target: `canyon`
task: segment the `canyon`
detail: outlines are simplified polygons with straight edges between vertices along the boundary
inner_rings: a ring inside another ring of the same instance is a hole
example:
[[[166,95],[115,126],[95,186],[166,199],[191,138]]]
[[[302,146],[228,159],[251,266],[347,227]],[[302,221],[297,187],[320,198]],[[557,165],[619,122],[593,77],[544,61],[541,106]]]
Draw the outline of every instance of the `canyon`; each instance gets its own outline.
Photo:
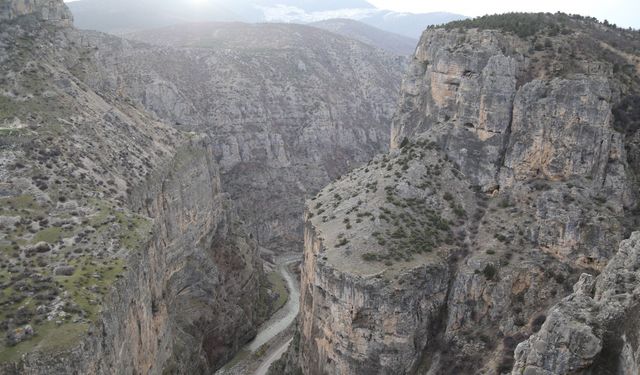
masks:
[[[341,35],[317,27],[288,24],[201,23],[138,31],[121,37],[73,28],[73,17],[62,0],[6,0],[0,6],[0,320],[0,372],[8,374],[426,374],[637,374],[639,366],[640,239],[638,201],[640,162],[640,38],[637,32],[566,14],[511,14],[481,17],[427,28],[409,58],[406,38],[380,34],[376,42],[351,40],[349,33],[367,29],[348,23],[317,25],[346,35]]]
[[[224,38],[210,43],[245,44],[245,50],[149,44],[72,28],[72,16],[61,1],[12,1],[2,4],[1,45],[2,70],[0,120],[2,136],[2,239],[2,326],[6,339],[0,346],[1,373],[207,373],[222,367],[256,334],[259,326],[273,313],[278,295],[264,270],[261,258],[293,250],[302,237],[301,214],[304,200],[327,182],[388,147],[390,118],[405,59],[319,29],[292,25],[212,25]],[[321,48],[333,50],[329,58],[318,58]],[[257,44],[233,40],[238,35]],[[315,52],[301,46],[319,44]],[[210,29],[203,29],[204,42]]]

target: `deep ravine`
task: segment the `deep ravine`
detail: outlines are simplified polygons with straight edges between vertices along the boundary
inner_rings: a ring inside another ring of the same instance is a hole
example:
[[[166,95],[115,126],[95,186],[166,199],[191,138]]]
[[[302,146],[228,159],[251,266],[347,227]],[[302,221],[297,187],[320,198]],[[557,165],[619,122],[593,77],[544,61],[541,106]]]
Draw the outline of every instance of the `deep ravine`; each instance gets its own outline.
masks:
[[[285,254],[277,257],[275,263],[279,272],[286,282],[289,295],[287,301],[284,306],[275,312],[273,316],[259,327],[256,337],[243,348],[228,364],[218,371],[215,375],[230,375],[249,374],[262,375],[266,374],[271,364],[279,359],[286,350],[291,341],[292,332],[291,328],[299,312],[300,303],[299,281],[290,268],[298,265],[301,260],[301,254]]]

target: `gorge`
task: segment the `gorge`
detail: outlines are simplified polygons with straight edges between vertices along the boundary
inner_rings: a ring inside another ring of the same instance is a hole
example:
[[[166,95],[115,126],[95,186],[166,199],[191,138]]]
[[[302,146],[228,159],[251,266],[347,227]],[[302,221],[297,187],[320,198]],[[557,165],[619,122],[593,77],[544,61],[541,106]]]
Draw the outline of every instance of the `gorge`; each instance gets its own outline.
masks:
[[[638,199],[640,99],[640,34],[584,17],[547,13],[486,16],[426,28],[411,57],[378,47],[310,25],[283,24],[201,23],[138,31],[121,37],[73,28],[73,17],[62,0],[3,0],[0,4],[0,302],[0,374],[430,374],[639,374],[640,245]]]

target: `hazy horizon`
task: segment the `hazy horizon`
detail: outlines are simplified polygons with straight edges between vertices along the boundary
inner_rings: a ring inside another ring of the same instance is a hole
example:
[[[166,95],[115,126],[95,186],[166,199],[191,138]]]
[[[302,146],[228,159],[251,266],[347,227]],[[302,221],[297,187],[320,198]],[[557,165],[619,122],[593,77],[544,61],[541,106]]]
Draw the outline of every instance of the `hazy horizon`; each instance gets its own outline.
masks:
[[[589,0],[582,1],[578,0],[571,0],[559,2],[552,0],[541,0],[534,2],[514,2],[502,0],[489,0],[481,2],[469,0],[448,1],[443,3],[435,2],[426,2],[415,0],[367,0],[368,3],[380,9],[406,13],[424,13],[441,12],[458,14],[470,17],[477,17],[482,15],[513,12],[547,12],[554,13],[558,11],[571,14],[577,14],[594,17],[602,21],[606,20],[621,27],[640,28],[640,20],[637,16],[640,12],[640,2],[627,0],[616,0],[605,2]],[[352,18],[357,19],[354,12],[325,12],[325,14],[317,12],[316,16],[323,19],[337,17]],[[209,0],[186,0],[192,6],[212,2]],[[284,2],[282,6],[288,9],[295,8],[292,1]],[[64,0],[68,2],[83,1],[85,0]],[[345,9],[351,9],[348,5]]]

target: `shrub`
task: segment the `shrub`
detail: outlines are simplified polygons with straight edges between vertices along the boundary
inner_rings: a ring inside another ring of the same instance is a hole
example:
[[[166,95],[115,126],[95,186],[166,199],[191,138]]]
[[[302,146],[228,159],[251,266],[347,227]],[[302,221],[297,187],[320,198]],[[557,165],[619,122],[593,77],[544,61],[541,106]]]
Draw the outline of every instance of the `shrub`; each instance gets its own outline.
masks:
[[[541,327],[546,320],[546,316],[543,314],[541,314],[534,319],[531,324],[532,330],[534,333],[539,331]]]
[[[561,29],[557,22],[565,22],[570,17],[565,14],[559,14],[553,15],[541,13],[507,13],[496,15],[488,15],[471,19],[450,22],[443,26],[448,30],[464,28],[494,29],[515,34],[522,38],[530,37],[543,30],[546,29],[550,35],[557,34]]]
[[[508,242],[508,238],[505,236],[499,233],[496,233],[494,236],[495,238],[501,242],[506,243]]]
[[[339,242],[336,245],[336,247],[341,247],[347,245],[349,241],[345,238],[341,238]]]
[[[487,280],[493,280],[496,278],[498,271],[496,267],[492,264],[487,264],[483,270],[482,272],[484,276]]]
[[[376,254],[370,253],[364,253],[366,254],[362,254],[362,259],[366,261],[376,261],[378,258]]]
[[[453,210],[454,214],[460,218],[462,218],[466,217],[466,212],[462,206],[460,205],[455,205],[453,208]]]

